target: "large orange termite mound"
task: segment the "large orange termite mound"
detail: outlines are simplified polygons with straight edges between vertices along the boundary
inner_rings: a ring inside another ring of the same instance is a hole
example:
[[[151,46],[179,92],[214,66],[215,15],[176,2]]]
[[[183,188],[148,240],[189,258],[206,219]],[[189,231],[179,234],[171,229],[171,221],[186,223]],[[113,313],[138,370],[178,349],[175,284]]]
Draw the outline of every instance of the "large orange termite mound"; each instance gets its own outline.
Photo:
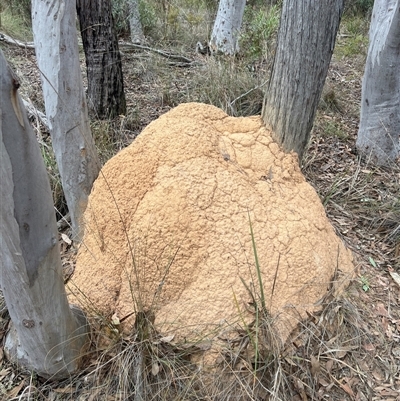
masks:
[[[352,256],[335,234],[316,192],[304,179],[295,154],[285,154],[273,140],[259,117],[233,118],[213,106],[191,103],[178,106],[149,125],[131,145],[112,158],[104,167],[94,185],[85,217],[86,223],[84,240],[79,252],[71,291],[78,287],[85,297],[71,296],[71,301],[87,305],[88,300],[103,313],[116,313],[121,318],[141,309],[152,309],[155,314],[155,326],[163,333],[175,333],[176,338],[192,339],[217,335],[254,319],[251,291],[260,303],[261,292],[250,231],[252,226],[257,251],[265,304],[275,319],[277,329],[283,340],[307,312],[317,310],[316,302],[324,296],[336,271],[341,271],[349,276],[353,270]]]

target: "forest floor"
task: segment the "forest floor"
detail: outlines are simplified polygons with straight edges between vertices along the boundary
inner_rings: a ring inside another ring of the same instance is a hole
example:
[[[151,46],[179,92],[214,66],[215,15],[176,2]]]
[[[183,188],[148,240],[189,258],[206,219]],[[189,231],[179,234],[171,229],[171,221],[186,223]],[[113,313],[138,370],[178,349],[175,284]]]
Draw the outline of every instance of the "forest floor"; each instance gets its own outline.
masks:
[[[267,384],[258,378],[262,386],[246,397],[240,372],[235,373],[243,393],[241,399],[237,394],[230,399],[337,400],[400,400],[400,169],[398,164],[388,168],[379,168],[358,157],[355,150],[355,142],[358,128],[362,78],[365,50],[348,55],[349,35],[344,34],[339,37],[314,125],[311,141],[301,168],[307,180],[316,190],[337,233],[354,253],[357,268],[355,277],[340,298],[326,297],[322,312],[309,317],[298,329],[268,367],[273,370],[264,376]],[[124,80],[128,107],[128,114],[114,121],[92,122],[92,128],[104,161],[131,142],[148,123],[183,101],[205,101],[204,94],[212,83],[210,69],[218,69],[218,59],[193,53],[184,55],[196,61],[192,66],[180,67],[168,64],[168,60],[149,51],[123,51]],[[78,375],[62,382],[45,382],[11,365],[0,351],[0,400],[115,400],[134,399],[123,394],[121,385],[115,379],[120,373],[111,371],[116,368],[99,369],[117,354],[115,346],[111,351],[95,350],[88,358],[88,367]],[[22,96],[44,112],[39,74],[35,60],[34,51],[1,43],[1,48],[20,78]],[[195,388],[182,394],[175,387],[175,399],[229,399],[221,394],[210,394],[197,383]],[[256,113],[260,111],[262,95],[257,87],[252,98],[241,96],[241,109]],[[256,74],[260,87],[267,78],[270,62],[265,60],[248,67]],[[238,60],[223,61],[232,81],[240,80],[243,67]],[[62,239],[64,268],[73,270],[73,253],[70,246]],[[48,133],[38,120],[32,119],[33,124],[43,143],[49,143]],[[8,321],[7,316],[3,310],[0,328],[0,337],[4,336]],[[216,105],[231,111],[234,99]],[[101,381],[109,383],[110,387],[105,394]],[[159,395],[149,399],[168,399]],[[222,77],[215,75],[215,84]],[[119,346],[121,351],[124,345],[122,340]]]

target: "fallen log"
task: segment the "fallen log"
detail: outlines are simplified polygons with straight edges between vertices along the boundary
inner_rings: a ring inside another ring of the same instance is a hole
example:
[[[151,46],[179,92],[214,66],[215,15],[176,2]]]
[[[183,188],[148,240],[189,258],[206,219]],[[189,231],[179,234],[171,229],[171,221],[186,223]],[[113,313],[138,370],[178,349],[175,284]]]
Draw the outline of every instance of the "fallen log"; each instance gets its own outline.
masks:
[[[34,49],[35,47],[33,42],[26,42],[20,41],[11,37],[6,34],[2,32],[0,32],[0,41],[3,41],[9,44],[18,46],[24,48],[30,49]]]

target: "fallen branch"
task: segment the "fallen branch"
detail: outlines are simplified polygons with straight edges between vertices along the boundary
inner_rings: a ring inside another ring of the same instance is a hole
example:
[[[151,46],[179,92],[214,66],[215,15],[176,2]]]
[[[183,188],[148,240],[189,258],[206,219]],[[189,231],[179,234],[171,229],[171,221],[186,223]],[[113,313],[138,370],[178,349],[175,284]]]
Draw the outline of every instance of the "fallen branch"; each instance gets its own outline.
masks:
[[[260,89],[269,81],[266,81],[260,85],[258,85],[255,87],[242,94],[236,98],[229,104],[230,108],[232,108],[233,104],[237,101],[246,96],[252,92],[258,89]]]
[[[3,41],[9,44],[18,46],[24,48],[30,49],[34,49],[34,43],[32,42],[23,42],[13,38],[4,33],[0,32],[0,41]]]
[[[184,56],[170,53],[157,49],[142,45],[130,43],[122,42],[120,43],[119,44],[119,48],[122,49],[128,50],[132,50],[136,49],[149,51],[159,55],[168,59],[173,60],[180,63],[190,64],[196,63],[195,62],[195,61]],[[182,64],[177,65],[182,66]]]
[[[34,107],[32,103],[22,99],[22,101],[26,109],[29,116],[30,117],[34,117],[42,123],[49,132],[50,130],[47,118],[45,114]]]
[[[126,50],[124,51],[138,49],[152,52],[175,62],[170,63],[180,67],[185,67],[190,66],[198,62],[184,56],[170,53],[157,49],[142,45],[123,42],[119,42],[119,48]],[[13,38],[4,33],[0,32],[0,41],[3,41],[9,44],[18,46],[24,48],[31,49],[35,49],[34,42],[23,42]]]

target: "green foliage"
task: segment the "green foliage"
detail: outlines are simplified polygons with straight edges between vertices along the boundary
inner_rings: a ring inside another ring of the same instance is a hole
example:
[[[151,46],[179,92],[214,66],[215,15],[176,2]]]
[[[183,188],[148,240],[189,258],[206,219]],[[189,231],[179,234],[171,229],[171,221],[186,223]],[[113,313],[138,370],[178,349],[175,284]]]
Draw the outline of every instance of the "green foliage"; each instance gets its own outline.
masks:
[[[118,36],[128,36],[130,29],[129,31],[128,10],[126,0],[112,0],[111,4],[114,23],[114,28]]]
[[[240,43],[241,48],[245,55],[251,58],[260,58],[265,54],[266,48],[273,39],[279,27],[280,11],[280,6],[275,5],[266,9],[257,9],[250,7],[246,7],[245,12],[242,33]]]
[[[171,38],[171,39],[176,37],[180,27],[180,10],[177,6],[173,5],[171,5],[167,8],[167,12],[165,17],[164,30],[164,36],[167,38]]]
[[[0,12],[3,13],[7,8],[10,13],[24,22],[28,26],[30,25],[31,17],[31,0],[2,0],[0,4]]]
[[[139,12],[144,34],[150,43],[159,43],[163,47],[170,45],[182,45],[193,50],[197,41],[205,41],[208,37],[215,15],[218,4],[217,0],[139,0]],[[112,0],[112,6],[115,25],[119,35],[127,35],[129,32],[128,10],[125,4],[125,0]]]
[[[250,215],[249,214],[250,235],[251,233],[252,246],[254,257],[257,274],[258,285],[260,290],[259,299],[260,297],[261,306],[262,310],[266,311],[266,304],[264,292],[264,285],[262,280],[261,269],[261,268],[258,257],[256,244],[254,235],[253,228],[250,217]]]
[[[10,1],[9,4],[1,4],[0,9],[0,28],[2,31],[16,39],[28,41],[32,39],[31,23],[30,10],[30,1],[27,6],[23,0],[20,5],[19,2],[16,2]],[[27,9],[24,9],[26,5]]]
[[[368,36],[369,22],[368,18],[358,15],[352,15],[347,14],[343,18],[340,29],[340,31],[335,48],[335,53],[341,58],[347,57],[352,58],[359,56],[366,57],[368,46]]]
[[[217,0],[204,0],[205,5],[207,9],[208,10],[212,13],[216,13],[218,8],[218,5],[219,1]],[[198,1],[196,0],[192,0],[194,4],[193,3],[194,7]]]
[[[319,108],[323,110],[329,111],[332,112],[340,112],[341,108],[339,102],[337,98],[336,93],[333,89],[329,89],[324,92],[320,100]]]
[[[261,372],[267,373],[270,368],[277,368],[276,363],[280,354],[281,348],[279,337],[275,330],[274,321],[270,315],[266,305],[266,301],[260,263],[258,258],[257,249],[253,228],[251,221],[250,214],[248,213],[251,240],[255,266],[257,277],[250,286],[241,278],[242,283],[248,292],[252,300],[251,304],[254,308],[255,321],[250,324],[246,324],[240,313],[240,318],[253,348],[252,352],[253,356],[252,366],[254,370],[253,373],[256,377]],[[276,269],[275,276],[272,288],[271,301],[274,294],[274,290],[279,267],[279,258]],[[236,297],[234,293],[234,301],[239,311],[241,311]]]
[[[338,138],[344,140],[348,138],[348,134],[345,129],[340,125],[342,124],[332,121],[328,121],[326,125],[326,128],[324,134],[328,136],[333,136]]]
[[[370,284],[368,278],[364,276],[361,276],[360,279],[360,283],[361,281],[363,291],[368,292],[370,288]]]
[[[368,35],[368,30],[369,26],[368,22],[365,18],[357,16],[353,17],[343,19],[343,27],[346,32],[351,35],[357,36],[358,35]]]
[[[355,57],[359,55],[366,56],[368,47],[368,38],[365,36],[360,34],[353,36],[349,37],[343,44],[341,43],[338,44],[337,54],[342,57]]]
[[[347,0],[346,5],[345,13],[348,14],[369,16],[372,11],[374,0]]]
[[[139,3],[139,11],[144,35],[147,36],[156,34],[157,30],[157,12],[153,4],[149,2],[141,1]]]
[[[377,268],[377,265],[374,259],[370,256],[369,259],[370,264],[375,268]]]

